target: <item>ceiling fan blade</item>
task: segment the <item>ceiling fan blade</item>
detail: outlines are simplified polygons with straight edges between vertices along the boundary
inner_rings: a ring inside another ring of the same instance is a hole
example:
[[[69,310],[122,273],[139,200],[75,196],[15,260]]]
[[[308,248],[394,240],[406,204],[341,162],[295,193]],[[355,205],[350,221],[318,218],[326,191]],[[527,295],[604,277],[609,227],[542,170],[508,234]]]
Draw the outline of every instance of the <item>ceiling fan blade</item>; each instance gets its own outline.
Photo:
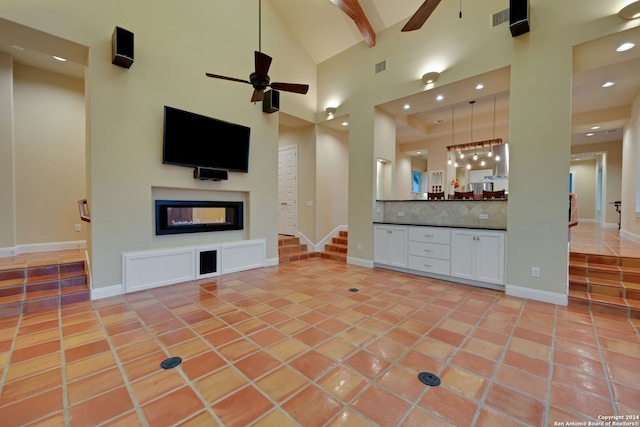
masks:
[[[278,82],[274,82],[269,85],[272,89],[290,92],[302,94],[307,94],[309,87],[309,85],[304,84],[282,83]]]
[[[251,84],[251,82],[247,80],[238,79],[236,78],[219,75],[214,74],[210,73],[206,73],[207,78],[208,77],[226,80],[238,82]]]
[[[254,90],[251,100],[251,102],[257,102],[262,101],[264,97],[264,93],[263,90],[259,90],[258,89]]]
[[[334,4],[344,12],[348,16],[352,19],[361,33],[366,43],[369,47],[373,47],[376,42],[376,35],[367,17],[359,3],[358,0],[331,0]]]
[[[404,26],[401,31],[403,32],[412,31],[420,29],[438,5],[441,0],[426,0]]]
[[[271,57],[259,51],[255,51],[255,74],[262,80],[268,80],[268,71],[270,67],[272,61]]]

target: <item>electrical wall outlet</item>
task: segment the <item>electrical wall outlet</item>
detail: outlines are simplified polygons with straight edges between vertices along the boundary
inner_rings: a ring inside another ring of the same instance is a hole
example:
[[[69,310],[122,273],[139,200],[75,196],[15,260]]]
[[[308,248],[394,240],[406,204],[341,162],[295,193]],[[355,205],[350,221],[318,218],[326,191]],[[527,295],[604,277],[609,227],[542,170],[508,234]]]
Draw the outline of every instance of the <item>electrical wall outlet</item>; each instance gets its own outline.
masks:
[[[485,214],[479,214],[479,219],[482,220],[488,220],[489,217],[488,214],[484,213]]]
[[[540,268],[538,267],[532,267],[531,270],[531,276],[534,277],[540,277]]]
[[[397,215],[399,217],[404,217],[405,215],[405,213],[403,212],[398,212]]]
[[[362,245],[360,244],[357,245],[357,250],[360,251],[362,251]]]
[[[80,232],[81,230],[81,224],[75,224],[74,228],[75,232]]]

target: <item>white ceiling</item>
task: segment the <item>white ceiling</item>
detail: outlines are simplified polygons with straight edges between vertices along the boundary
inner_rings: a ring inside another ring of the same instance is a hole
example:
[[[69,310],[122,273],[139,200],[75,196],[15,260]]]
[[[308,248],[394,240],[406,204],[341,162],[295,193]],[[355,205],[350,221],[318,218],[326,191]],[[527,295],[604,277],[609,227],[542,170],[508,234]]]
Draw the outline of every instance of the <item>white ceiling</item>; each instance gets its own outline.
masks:
[[[640,26],[574,48],[572,144],[621,140],[621,129],[629,118],[631,101],[640,93]],[[498,70],[491,73],[441,87],[436,84],[434,88],[378,107],[398,117],[397,134],[399,144],[407,144],[451,134],[451,118],[453,109],[456,125],[456,134],[467,132],[471,113],[469,101],[474,99],[474,128],[483,126],[482,122],[496,117],[498,122],[496,129],[508,129],[509,91],[507,70]],[[351,19],[329,0],[269,0],[314,61],[318,63],[363,41],[362,36]],[[8,52],[19,62],[80,78],[84,78],[84,66],[87,61],[86,47],[4,20],[0,18],[0,50]],[[376,34],[400,22],[406,22],[424,0],[359,0]],[[623,41],[634,41],[637,47],[624,53],[618,53],[613,50]],[[340,130],[349,129],[340,124],[347,118],[338,117],[324,124]],[[297,126],[302,123],[281,113],[281,121],[288,125]],[[69,60],[65,63],[56,62],[51,56],[61,51]],[[612,88],[603,89],[600,84],[609,80],[617,82]],[[475,91],[475,82],[485,82],[485,90]],[[601,126],[590,138],[585,135],[595,125]],[[435,94],[445,94],[445,101],[435,101]],[[17,50],[12,45],[21,45],[25,50]],[[402,108],[408,102],[411,106],[410,111]]]

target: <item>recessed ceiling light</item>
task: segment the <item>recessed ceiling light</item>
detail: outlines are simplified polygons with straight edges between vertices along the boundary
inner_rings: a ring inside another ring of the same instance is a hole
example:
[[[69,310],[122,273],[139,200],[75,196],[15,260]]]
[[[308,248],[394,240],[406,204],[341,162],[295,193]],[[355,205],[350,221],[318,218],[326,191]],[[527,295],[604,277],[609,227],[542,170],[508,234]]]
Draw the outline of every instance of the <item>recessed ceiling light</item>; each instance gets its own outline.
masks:
[[[442,101],[444,98],[444,96],[442,95],[438,95],[436,98],[437,101]]]
[[[411,108],[409,104],[406,104],[402,107],[406,110],[407,110]]]
[[[484,85],[481,83],[480,83],[476,85],[476,90],[480,90],[484,88]]]
[[[342,122],[342,126],[348,126],[349,124],[349,123],[345,121],[346,122]]]
[[[616,49],[617,52],[623,52],[631,49],[635,47],[635,43],[631,42],[625,42],[618,46]]]
[[[589,137],[594,136],[594,133],[587,133],[586,136]]]
[[[418,155],[422,154],[421,151],[417,151],[416,154]]]
[[[606,88],[611,87],[615,85],[615,82],[608,81],[603,84],[602,85],[603,88]]]
[[[16,44],[10,46],[12,47],[12,48],[20,51],[24,51],[24,48],[22,46],[18,45],[14,45]]]
[[[62,62],[66,62],[67,60],[65,58],[57,56],[53,56],[53,58],[57,60]]]
[[[600,126],[593,126],[592,125],[591,130],[595,130],[600,129]]]
[[[435,121],[437,122],[436,123],[440,124],[445,123],[445,120],[443,119],[439,119]]]

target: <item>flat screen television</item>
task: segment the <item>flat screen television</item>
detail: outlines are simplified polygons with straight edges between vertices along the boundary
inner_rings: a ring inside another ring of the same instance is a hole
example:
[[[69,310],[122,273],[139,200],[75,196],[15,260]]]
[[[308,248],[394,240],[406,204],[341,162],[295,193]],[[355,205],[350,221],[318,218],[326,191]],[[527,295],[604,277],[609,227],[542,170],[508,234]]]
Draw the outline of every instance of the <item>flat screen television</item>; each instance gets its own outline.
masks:
[[[171,107],[165,105],[164,110],[163,152],[163,163],[191,167],[203,167],[238,172],[248,172],[250,137],[250,128]]]

